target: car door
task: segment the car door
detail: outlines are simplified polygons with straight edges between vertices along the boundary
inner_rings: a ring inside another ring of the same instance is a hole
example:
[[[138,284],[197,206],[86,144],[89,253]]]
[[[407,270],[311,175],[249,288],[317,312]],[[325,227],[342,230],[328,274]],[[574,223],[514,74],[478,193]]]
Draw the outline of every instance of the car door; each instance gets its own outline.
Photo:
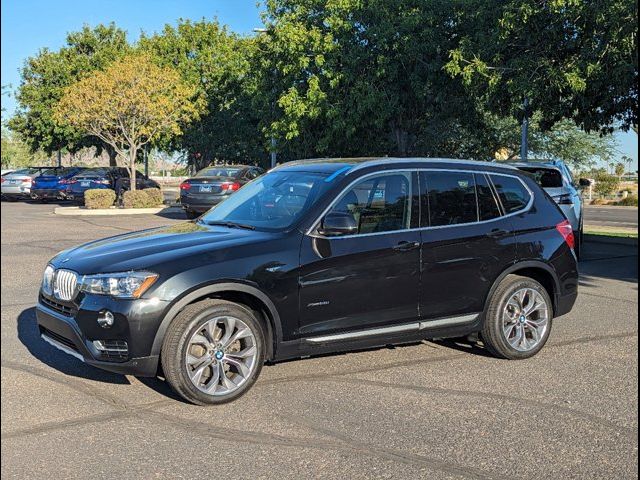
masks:
[[[320,234],[317,227],[304,237],[301,248],[301,268],[299,280],[300,334],[306,336],[400,324],[417,318],[420,271],[419,229],[419,198],[416,172],[395,171],[368,175],[354,183],[340,195],[326,214],[341,214],[353,217],[358,230],[353,234],[333,237]]]
[[[483,310],[486,297],[493,283],[500,273],[516,260],[516,244],[510,219],[504,215],[492,186],[486,175],[480,172],[458,171],[425,171],[420,173],[423,211],[423,221],[429,228],[422,228],[422,264],[423,268],[420,297],[420,316],[426,320],[475,314]]]

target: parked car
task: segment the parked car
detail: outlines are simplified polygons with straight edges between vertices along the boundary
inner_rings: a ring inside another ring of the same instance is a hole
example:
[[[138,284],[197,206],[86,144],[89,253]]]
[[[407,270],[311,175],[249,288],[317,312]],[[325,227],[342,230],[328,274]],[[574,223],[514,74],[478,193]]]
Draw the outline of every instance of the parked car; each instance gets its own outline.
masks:
[[[1,189],[2,197],[11,200],[15,200],[30,197],[33,180],[45,170],[38,167],[31,167],[22,169],[14,170],[2,175],[1,180]]]
[[[579,186],[588,186],[588,181],[580,179],[580,185],[576,184],[570,171],[564,162],[559,161],[529,162],[510,163],[515,167],[532,175],[537,183],[553,198],[572,225],[576,242],[576,254],[579,259],[583,240],[583,203]]]
[[[196,220],[92,242],[58,253],[45,268],[37,309],[37,322],[44,341],[94,366],[124,374],[155,377],[159,370],[177,393],[195,404],[214,404],[232,401],[247,391],[256,380],[264,362],[434,338],[480,336],[486,349],[502,359],[524,359],[539,353],[549,337],[553,319],[571,311],[578,294],[578,276],[573,229],[558,207],[531,177],[512,167],[466,160],[382,159],[287,162],[254,181]]]
[[[67,181],[64,193],[65,198],[84,204],[84,191],[91,189],[111,189],[115,191],[118,198],[121,198],[123,192],[130,189],[130,178],[128,170],[123,167],[100,167],[96,168],[88,168],[83,170]],[[142,172],[137,172],[136,177],[136,185],[138,189],[151,188],[160,188],[159,184],[146,176]]]
[[[184,181],[180,186],[180,202],[188,218],[194,218],[230,196],[248,182],[258,177],[264,173],[263,169],[259,167],[242,165],[226,165],[222,166],[210,166],[199,171],[195,176]]]
[[[84,169],[83,167],[55,167],[43,172],[38,176],[34,178],[31,189],[30,195],[32,199],[44,202],[48,200],[65,200],[65,190],[69,180]]]

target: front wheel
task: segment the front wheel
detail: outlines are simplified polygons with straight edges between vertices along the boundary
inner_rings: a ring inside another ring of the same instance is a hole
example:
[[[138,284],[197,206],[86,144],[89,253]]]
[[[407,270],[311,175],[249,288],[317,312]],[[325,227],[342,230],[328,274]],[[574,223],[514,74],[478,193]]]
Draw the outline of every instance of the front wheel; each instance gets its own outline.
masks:
[[[265,356],[265,338],[262,327],[252,311],[241,305],[221,300],[206,300],[188,306],[173,320],[166,334],[161,353],[161,365],[167,381],[180,396],[192,403],[201,405],[225,403],[236,399],[247,392],[256,380],[261,370]]]
[[[501,282],[495,291],[489,303],[481,334],[485,346],[491,353],[498,357],[508,359],[523,359],[532,357],[542,349],[548,339],[552,324],[553,308],[550,296],[544,287],[538,282],[530,278],[516,275],[508,275]]]

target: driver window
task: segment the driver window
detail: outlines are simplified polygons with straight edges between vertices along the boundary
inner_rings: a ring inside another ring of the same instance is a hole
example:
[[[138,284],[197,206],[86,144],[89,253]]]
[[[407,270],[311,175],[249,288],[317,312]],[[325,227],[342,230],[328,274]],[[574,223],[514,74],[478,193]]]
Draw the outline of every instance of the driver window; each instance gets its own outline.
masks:
[[[393,231],[411,228],[412,189],[411,172],[405,173],[395,173],[368,178],[360,182],[347,191],[334,206],[330,212],[334,212],[352,215],[358,228],[357,234],[364,234]]]

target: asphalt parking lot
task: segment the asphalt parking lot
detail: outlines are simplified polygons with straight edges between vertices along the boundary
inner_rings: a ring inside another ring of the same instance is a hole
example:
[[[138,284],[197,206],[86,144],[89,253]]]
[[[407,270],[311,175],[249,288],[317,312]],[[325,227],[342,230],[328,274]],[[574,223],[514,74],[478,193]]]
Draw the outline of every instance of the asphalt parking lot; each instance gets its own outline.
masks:
[[[288,362],[265,367],[253,390],[236,402],[212,408],[191,406],[177,399],[160,379],[140,379],[109,374],[92,368],[40,341],[35,324],[34,306],[43,268],[49,258],[59,251],[79,243],[127,231],[183,221],[159,216],[56,217],[52,205],[2,202],[1,247],[2,478],[276,478],[519,478],[637,478],[638,442],[638,297],[637,246],[587,243],[581,269],[581,293],[574,312],[555,321],[548,346],[537,357],[515,363],[491,358],[480,348],[453,342],[431,342]]]

